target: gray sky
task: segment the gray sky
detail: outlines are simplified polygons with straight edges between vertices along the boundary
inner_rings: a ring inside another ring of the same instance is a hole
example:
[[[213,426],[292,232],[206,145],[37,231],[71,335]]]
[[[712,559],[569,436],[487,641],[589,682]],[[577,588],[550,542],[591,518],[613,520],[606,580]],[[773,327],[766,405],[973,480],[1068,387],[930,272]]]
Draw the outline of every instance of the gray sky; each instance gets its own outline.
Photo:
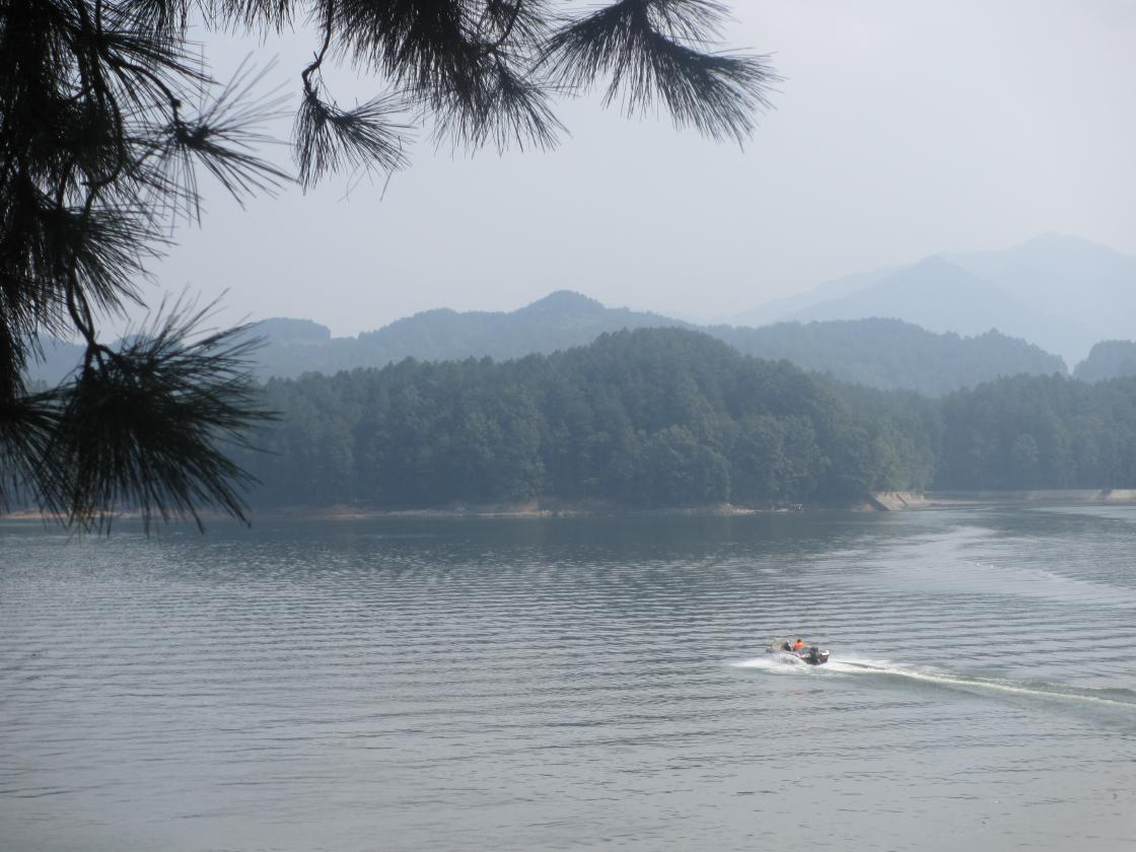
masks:
[[[240,207],[210,191],[202,227],[179,230],[178,244],[157,268],[161,288],[215,295],[228,288],[224,318],[309,317],[330,326],[336,335],[357,333],[427,308],[511,309],[559,288],[573,288],[606,302],[694,318],[721,318],[840,275],[917,259],[930,253],[1003,247],[1048,230],[1074,234],[1135,254],[1136,245],[1136,2],[1132,0],[958,0],[914,3],[909,0],[731,0],[736,19],[729,43],[769,54],[786,81],[745,150],[673,130],[666,117],[630,121],[588,99],[563,103],[560,114],[572,133],[555,152],[451,154],[426,140],[415,147],[411,169],[395,174],[381,200],[382,181],[350,184],[344,175],[306,196],[296,189]],[[250,50],[281,59],[275,74],[298,92],[298,72],[314,47],[314,37],[304,34],[260,46],[208,35],[205,50],[224,75]],[[351,73],[328,78],[342,104],[371,97],[378,85]]]

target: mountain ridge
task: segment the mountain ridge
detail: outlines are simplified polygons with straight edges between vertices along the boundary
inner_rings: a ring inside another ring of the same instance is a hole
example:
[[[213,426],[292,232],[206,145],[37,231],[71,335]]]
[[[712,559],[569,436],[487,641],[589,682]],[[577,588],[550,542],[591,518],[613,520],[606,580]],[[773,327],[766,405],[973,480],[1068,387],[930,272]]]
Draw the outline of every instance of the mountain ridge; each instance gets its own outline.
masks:
[[[805,368],[830,374],[840,380],[887,389],[907,389],[937,395],[971,384],[1021,372],[1040,374],[1068,372],[1064,361],[1034,345],[988,329],[972,337],[949,333],[936,333],[899,320],[865,320],[780,324],[755,329],[726,326],[696,326],[658,314],[604,306],[601,302],[574,291],[559,290],[510,312],[431,310],[406,317],[355,338],[330,338],[324,360],[338,369],[377,367],[408,357],[434,361],[489,357],[500,360],[588,345],[602,333],[648,327],[676,327],[699,331],[724,341],[743,353],[772,360],[789,360]],[[318,369],[319,350],[270,340],[264,358],[279,365],[261,372],[288,378]]]
[[[1005,375],[1067,373],[1064,361],[1032,344],[991,331],[972,337],[934,333],[904,321],[883,319],[777,324],[760,328],[721,326],[697,327],[657,314],[603,306],[599,301],[571,291],[558,291],[512,312],[460,312],[446,308],[422,312],[354,337],[334,338],[326,327],[310,320],[271,318],[253,326],[266,342],[255,354],[257,374],[263,379],[296,377],[308,372],[335,373],[344,370],[381,367],[410,357],[427,362],[489,357],[499,361],[588,345],[603,333],[647,327],[675,327],[700,332],[729,344],[741,353],[769,360],[785,360],[843,381],[884,389],[903,389],[938,395]],[[37,378],[55,382],[81,359],[82,349],[78,345],[59,343],[51,347],[51,360]]]
[[[976,334],[993,327],[1013,337],[1022,337],[1064,357],[1070,365],[1081,361],[1097,341],[1136,337],[1136,258],[1078,237],[1049,232],[1002,250],[935,254],[910,264],[833,279],[791,299],[775,300],[736,316],[745,322],[759,316],[767,322],[890,317],[913,322],[934,331]]]
[[[697,325],[652,312],[610,307],[578,291],[561,289],[511,311],[458,311],[447,307],[423,311],[353,337],[335,337],[327,327],[308,319],[273,317],[254,325],[265,344],[255,355],[255,373],[262,379],[375,367],[407,358],[436,361],[486,357],[505,360],[585,345],[607,332],[648,327],[676,327],[702,331],[756,357],[787,360],[846,382],[939,395],[1016,372],[1065,375],[1098,341],[1136,338],[1136,258],[1076,238],[1049,234],[997,252],[941,253],[909,265],[844,276],[798,296],[766,303],[762,316],[783,319],[756,328],[739,325]],[[55,383],[79,363],[83,351],[77,344],[44,340],[44,360],[29,371],[31,379]],[[1076,376],[1106,374],[1090,364]],[[1094,363],[1101,363],[1116,347],[1099,350]],[[1079,270],[1078,298],[1068,298]],[[1092,338],[1098,328],[1109,333]]]

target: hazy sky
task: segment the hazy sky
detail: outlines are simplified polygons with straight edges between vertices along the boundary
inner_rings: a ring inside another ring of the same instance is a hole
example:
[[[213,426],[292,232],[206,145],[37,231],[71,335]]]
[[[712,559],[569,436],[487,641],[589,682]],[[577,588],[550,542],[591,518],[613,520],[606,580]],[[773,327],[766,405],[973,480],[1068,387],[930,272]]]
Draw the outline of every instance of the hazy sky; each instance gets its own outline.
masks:
[[[306,316],[330,326],[335,334],[353,334],[427,308],[511,309],[559,288],[577,289],[602,301],[696,318],[724,317],[843,274],[909,261],[934,252],[1003,247],[1046,231],[1068,232],[1136,254],[1136,3],[1131,0],[959,0],[914,3],[909,0],[735,0],[731,45],[771,54],[785,81],[752,141],[743,150],[673,130],[666,117],[630,121],[588,99],[562,104],[561,115],[573,133],[552,153],[484,151],[473,157],[436,150],[428,138],[415,147],[412,167],[393,176],[382,199],[382,182],[354,185],[343,175],[305,196],[296,188],[241,209],[218,193],[210,193],[203,225],[178,231],[178,244],[158,268],[160,287],[212,296],[227,288],[226,317]],[[224,75],[251,49],[264,59],[279,54],[278,78],[298,92],[298,72],[314,47],[314,37],[304,34],[262,45],[207,35],[206,51]],[[348,74],[331,77],[337,98],[348,104],[375,94],[377,83]]]

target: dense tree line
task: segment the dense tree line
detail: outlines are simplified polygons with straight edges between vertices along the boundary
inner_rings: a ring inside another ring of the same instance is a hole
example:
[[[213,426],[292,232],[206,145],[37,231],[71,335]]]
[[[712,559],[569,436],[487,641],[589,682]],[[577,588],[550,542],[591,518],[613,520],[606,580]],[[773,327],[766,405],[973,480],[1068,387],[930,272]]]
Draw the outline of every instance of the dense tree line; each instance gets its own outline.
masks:
[[[957,489],[1136,488],[1136,377],[1091,384],[1063,377],[1021,376],[985,384],[947,397],[942,404],[942,439],[936,487]]]
[[[1126,340],[1111,340],[1100,342],[1093,346],[1088,357],[1077,366],[1075,374],[1077,378],[1091,382],[1136,375],[1136,341]]]
[[[802,323],[779,323],[759,328],[716,326],[706,330],[746,354],[764,358],[786,359],[806,369],[827,373],[837,380],[884,389],[908,389],[935,397],[1003,376],[1022,374],[1064,374],[1067,368],[1062,358],[1026,341],[992,331],[970,337],[949,333],[938,334],[899,319],[870,318]]]
[[[269,404],[283,413],[280,422],[260,436],[267,453],[245,459],[264,482],[257,498],[270,503],[322,503],[355,501],[378,506],[405,507],[512,501],[548,496],[566,500],[604,499],[635,506],[694,505],[725,501],[758,505],[826,500],[845,501],[877,488],[917,488],[927,485],[931,466],[915,444],[890,437],[899,424],[881,418],[869,424],[858,423],[851,409],[824,382],[787,363],[751,359],[706,336],[673,328],[607,334],[588,347],[500,363],[488,359],[433,363],[409,360],[383,368],[268,382]]]
[[[442,362],[405,361],[386,367],[268,382],[267,400],[282,416],[257,439],[265,451],[241,459],[263,482],[253,501],[278,505],[353,503],[392,508],[495,503],[543,498],[565,501],[603,500],[634,507],[701,505],[727,501],[743,505],[853,502],[874,490],[1136,487],[1136,379],[1089,384],[1060,376],[1017,376],[935,399],[908,392],[889,392],[841,383],[782,363],[748,357],[705,335],[678,329],[647,329],[603,335],[592,346],[498,363],[488,359]]]
[[[935,397],[1000,377],[1024,373],[1044,375],[1068,372],[1063,360],[1031,343],[993,331],[971,337],[950,333],[938,334],[900,320],[874,318],[803,323],[789,322],[754,328],[723,325],[698,327],[657,314],[609,307],[579,294],[561,290],[518,310],[509,312],[434,310],[401,319],[381,329],[347,338],[333,338],[325,327],[307,321],[275,319],[259,324],[256,330],[267,342],[256,354],[256,372],[263,377],[296,377],[312,370],[329,374],[358,367],[379,367],[408,358],[436,361],[486,356],[502,360],[587,345],[604,333],[641,328],[684,328],[701,331],[726,342],[743,354],[774,360],[785,359],[805,369],[826,373],[838,380],[884,389],[908,389]]]

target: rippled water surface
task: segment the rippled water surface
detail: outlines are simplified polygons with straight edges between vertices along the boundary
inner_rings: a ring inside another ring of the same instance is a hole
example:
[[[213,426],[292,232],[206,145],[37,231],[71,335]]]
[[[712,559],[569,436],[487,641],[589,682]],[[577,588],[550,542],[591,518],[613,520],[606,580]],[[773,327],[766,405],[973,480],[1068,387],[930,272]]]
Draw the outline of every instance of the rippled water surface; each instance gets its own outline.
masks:
[[[811,514],[725,519],[261,522],[251,531],[216,525],[207,537],[173,531],[151,540],[122,527],[108,540],[76,540],[33,524],[0,524],[0,848],[7,850],[444,850],[449,849],[1116,850],[1136,848],[1136,508],[989,507],[886,515]],[[800,633],[832,648],[833,661],[822,669],[779,663],[760,652],[771,637]]]

